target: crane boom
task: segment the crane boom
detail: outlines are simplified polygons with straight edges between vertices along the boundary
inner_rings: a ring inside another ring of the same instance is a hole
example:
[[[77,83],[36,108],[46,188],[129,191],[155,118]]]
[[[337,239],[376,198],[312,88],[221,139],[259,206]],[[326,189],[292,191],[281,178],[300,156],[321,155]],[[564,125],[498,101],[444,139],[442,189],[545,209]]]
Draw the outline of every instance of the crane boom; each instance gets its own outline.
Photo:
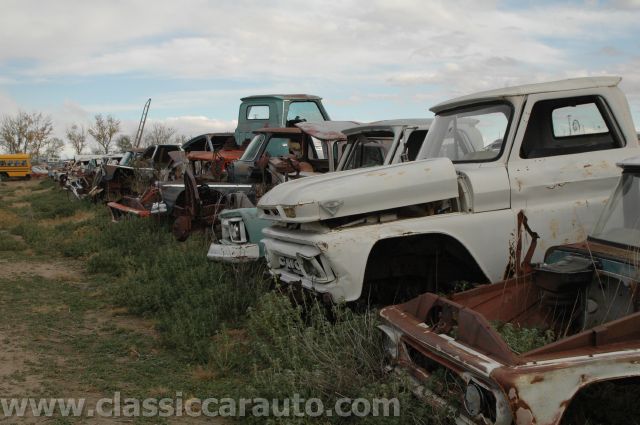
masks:
[[[133,145],[133,147],[137,149],[140,145],[147,116],[151,101],[150,97],[145,104],[140,121],[139,126],[137,130]]]

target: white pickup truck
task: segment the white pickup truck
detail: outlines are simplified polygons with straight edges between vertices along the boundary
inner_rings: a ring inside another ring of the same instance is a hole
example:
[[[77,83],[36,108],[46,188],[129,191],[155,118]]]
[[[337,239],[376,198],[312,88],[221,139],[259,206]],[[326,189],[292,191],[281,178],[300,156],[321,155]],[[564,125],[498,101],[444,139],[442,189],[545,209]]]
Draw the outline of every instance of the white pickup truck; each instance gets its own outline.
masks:
[[[258,206],[262,217],[275,223],[264,230],[266,257],[270,272],[283,283],[298,284],[330,301],[357,301],[391,302],[427,291],[451,291],[471,283],[496,282],[510,273],[517,236],[517,214],[523,211],[532,230],[540,235],[538,254],[552,246],[583,240],[601,211],[620,174],[615,163],[639,153],[637,136],[626,98],[618,87],[619,76],[573,79],[492,90],[458,98],[439,104],[431,109],[436,116],[415,162],[340,172],[279,185],[264,196]]]

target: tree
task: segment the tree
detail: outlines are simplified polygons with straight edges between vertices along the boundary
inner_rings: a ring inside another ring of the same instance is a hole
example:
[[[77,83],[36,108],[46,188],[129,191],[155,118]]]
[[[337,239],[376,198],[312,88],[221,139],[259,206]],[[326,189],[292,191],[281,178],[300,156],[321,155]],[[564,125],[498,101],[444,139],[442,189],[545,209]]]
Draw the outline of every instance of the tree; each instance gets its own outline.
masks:
[[[35,157],[39,157],[44,151],[50,142],[49,138],[53,130],[53,124],[50,116],[46,116],[39,112],[28,113],[21,111],[15,116],[4,116],[0,124],[0,146],[10,153],[28,153]]]
[[[87,134],[84,126],[79,126],[74,124],[69,128],[67,128],[66,133],[66,137],[70,142],[74,150],[77,155],[81,155],[87,146]]]
[[[44,154],[45,158],[59,157],[60,154],[65,145],[64,141],[62,139],[55,137],[49,139],[47,144],[44,150]]]
[[[143,139],[144,146],[149,146],[163,144],[170,144],[172,139],[176,133],[176,129],[164,125],[160,123],[154,123],[151,128],[146,134]]]
[[[126,135],[120,135],[116,140],[116,146],[119,152],[125,152],[131,149],[132,147],[132,140],[130,136]]]
[[[174,143],[180,145],[182,145],[191,139],[191,137],[183,134],[179,134],[174,137]]]
[[[95,117],[95,123],[88,129],[88,133],[93,137],[101,149],[102,153],[109,154],[110,147],[114,136],[120,129],[120,121],[116,119],[111,115],[107,115],[105,119],[101,114],[97,114]]]

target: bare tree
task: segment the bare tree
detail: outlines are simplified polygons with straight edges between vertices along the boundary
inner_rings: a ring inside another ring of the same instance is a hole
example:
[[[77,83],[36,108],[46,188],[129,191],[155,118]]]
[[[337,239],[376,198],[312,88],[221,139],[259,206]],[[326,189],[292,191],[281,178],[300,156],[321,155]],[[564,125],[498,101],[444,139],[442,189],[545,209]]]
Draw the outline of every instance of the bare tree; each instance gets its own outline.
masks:
[[[0,146],[10,153],[29,153],[35,157],[39,157],[47,147],[50,142],[50,136],[53,131],[53,124],[50,116],[46,116],[39,112],[28,113],[21,111],[15,116],[4,116],[0,124]]]
[[[183,134],[179,134],[174,137],[174,141],[173,143],[177,144],[182,145],[191,139],[191,137]]]
[[[105,119],[101,114],[97,114],[95,117],[95,123],[88,129],[88,133],[94,138],[104,154],[109,154],[109,150],[115,134],[119,132],[120,128],[120,121],[116,119],[111,115],[107,115]]]
[[[43,153],[46,158],[58,157],[62,151],[65,145],[64,141],[62,139],[55,137],[51,137],[48,141],[45,148]]]
[[[130,149],[132,148],[132,139],[130,136],[126,135],[120,135],[116,140],[116,146],[119,152],[125,152]]]
[[[87,146],[87,133],[84,126],[79,126],[74,123],[71,127],[66,129],[66,136],[72,146],[74,150],[77,155],[81,155]]]
[[[172,139],[176,133],[176,129],[159,123],[154,123],[146,134],[143,139],[143,145],[148,146],[163,144],[170,144]]]

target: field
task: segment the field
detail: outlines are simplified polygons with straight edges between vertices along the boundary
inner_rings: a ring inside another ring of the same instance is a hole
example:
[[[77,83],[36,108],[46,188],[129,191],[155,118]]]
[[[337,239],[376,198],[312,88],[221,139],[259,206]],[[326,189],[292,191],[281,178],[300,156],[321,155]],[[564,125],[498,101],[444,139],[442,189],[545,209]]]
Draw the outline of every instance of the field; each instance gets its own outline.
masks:
[[[121,392],[121,398],[180,398],[186,405],[189,400],[212,398],[286,399],[298,394],[302,399],[319,398],[325,406],[333,406],[340,398],[397,398],[401,415],[389,417],[296,416],[292,414],[267,418],[231,414],[229,418],[206,418],[207,423],[403,423],[432,424],[449,423],[444,413],[432,410],[411,394],[404,379],[385,370],[375,311],[357,314],[339,306],[330,311],[312,302],[304,307],[294,305],[270,286],[259,266],[231,268],[206,261],[206,237],[197,235],[184,244],[174,241],[165,222],[137,220],[111,224],[105,206],[73,201],[50,181],[0,182],[0,310],[4,319],[0,323],[0,340],[5,348],[0,352],[0,397],[86,398],[89,402]],[[20,423],[158,423],[205,423],[205,417],[131,417],[125,418],[65,417],[57,410],[53,418],[20,418]]]

